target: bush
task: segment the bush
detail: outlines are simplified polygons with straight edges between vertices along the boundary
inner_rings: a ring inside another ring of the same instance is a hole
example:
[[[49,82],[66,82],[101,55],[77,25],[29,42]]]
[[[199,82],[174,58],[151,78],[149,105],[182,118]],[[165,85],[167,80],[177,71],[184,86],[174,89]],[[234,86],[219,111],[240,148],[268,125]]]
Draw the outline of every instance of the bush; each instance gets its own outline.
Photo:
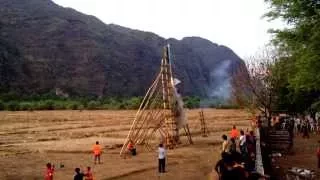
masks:
[[[65,102],[61,101],[55,101],[53,105],[53,108],[56,110],[62,110],[67,109],[67,106]]]
[[[81,104],[79,102],[73,101],[75,102],[69,102],[67,105],[67,109],[78,110]]]
[[[5,105],[3,101],[0,100],[0,110],[4,110],[5,109]]]
[[[18,111],[20,109],[19,104],[19,103],[15,101],[11,101],[7,103],[7,109],[11,111]]]
[[[142,103],[142,98],[138,97],[133,97],[131,98],[127,100],[126,99],[125,105],[126,103],[126,109],[138,109],[140,105],[141,101]]]
[[[55,105],[54,101],[50,100],[46,100],[44,101],[39,101],[37,106],[36,109],[39,110],[53,110],[54,108],[54,103]]]
[[[91,101],[87,104],[87,108],[90,110],[93,110],[98,109],[98,108],[100,104],[99,102],[95,101]]]
[[[19,106],[20,106],[20,110],[26,111],[27,110],[33,110],[35,105],[29,102],[21,102]]]

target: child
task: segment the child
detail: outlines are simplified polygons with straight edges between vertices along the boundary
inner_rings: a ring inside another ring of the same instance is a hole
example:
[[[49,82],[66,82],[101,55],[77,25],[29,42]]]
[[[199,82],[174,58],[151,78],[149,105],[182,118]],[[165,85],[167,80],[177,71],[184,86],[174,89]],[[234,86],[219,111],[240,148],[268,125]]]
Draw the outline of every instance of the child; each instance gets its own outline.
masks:
[[[166,151],[164,147],[163,148],[163,144],[159,144],[158,152],[159,168],[159,173],[165,173],[165,165]]]
[[[47,167],[45,175],[45,180],[53,180],[54,167],[55,166],[50,164],[52,163],[47,163],[46,166]]]
[[[84,174],[80,172],[80,168],[75,168],[75,173],[76,173],[74,177],[74,180],[83,180]]]
[[[101,162],[100,163],[101,153],[101,147],[98,140],[97,142],[96,140],[96,143],[93,147],[94,160],[94,164],[96,164],[97,159],[98,161],[99,165]]]
[[[85,174],[85,180],[93,180],[93,175],[91,169],[91,167],[87,167],[87,172]]]

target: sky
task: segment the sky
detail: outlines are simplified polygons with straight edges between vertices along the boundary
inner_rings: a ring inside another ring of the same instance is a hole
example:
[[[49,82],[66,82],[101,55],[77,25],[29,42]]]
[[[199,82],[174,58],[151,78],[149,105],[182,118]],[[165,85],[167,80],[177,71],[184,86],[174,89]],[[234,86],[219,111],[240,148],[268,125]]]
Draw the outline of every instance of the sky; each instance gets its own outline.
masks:
[[[70,7],[83,13],[95,16],[107,24],[111,23],[116,24],[134,29],[153,32],[165,38],[172,38],[181,39],[188,36],[198,36],[209,40],[218,44],[227,46],[241,57],[245,59],[259,52],[270,40],[271,36],[267,31],[271,28],[281,28],[285,25],[280,21],[269,22],[261,16],[268,10],[268,5],[264,3],[264,0],[52,0],[56,3],[65,7]]]

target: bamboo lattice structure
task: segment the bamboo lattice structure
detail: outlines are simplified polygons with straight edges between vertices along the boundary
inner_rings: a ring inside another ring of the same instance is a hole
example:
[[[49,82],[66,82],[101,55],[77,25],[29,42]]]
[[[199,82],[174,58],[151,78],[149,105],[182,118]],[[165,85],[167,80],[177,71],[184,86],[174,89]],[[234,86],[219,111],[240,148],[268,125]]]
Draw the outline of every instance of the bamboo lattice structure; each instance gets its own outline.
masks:
[[[166,144],[167,147],[172,148],[180,142],[179,135],[179,128],[178,125],[182,124],[178,122],[181,115],[181,102],[179,107],[178,100],[179,96],[175,87],[170,59],[170,45],[164,47],[160,71],[144,97],[137,112],[127,137],[120,152],[120,156],[125,152],[129,142],[136,144],[143,144],[147,150],[151,150],[153,146],[151,144],[156,141]],[[189,142],[192,143],[190,132],[187,123],[182,126],[188,137]],[[160,137],[161,139],[157,141],[155,137]]]

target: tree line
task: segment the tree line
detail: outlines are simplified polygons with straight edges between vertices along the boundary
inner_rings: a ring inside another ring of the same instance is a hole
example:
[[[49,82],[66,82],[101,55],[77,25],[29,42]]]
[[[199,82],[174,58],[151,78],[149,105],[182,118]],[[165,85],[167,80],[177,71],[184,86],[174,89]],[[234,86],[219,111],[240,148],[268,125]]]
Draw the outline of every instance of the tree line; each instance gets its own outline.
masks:
[[[88,96],[82,97],[68,97],[68,98],[57,96],[53,93],[46,93],[41,95],[37,94],[31,95],[20,95],[13,92],[7,93],[0,93],[0,110],[19,111],[45,110],[97,110],[104,109],[117,110],[134,109],[138,109],[142,101],[143,97],[140,96],[136,97],[100,97],[102,98]],[[200,97],[194,96],[188,96],[184,98],[185,107],[191,109],[200,107]]]

